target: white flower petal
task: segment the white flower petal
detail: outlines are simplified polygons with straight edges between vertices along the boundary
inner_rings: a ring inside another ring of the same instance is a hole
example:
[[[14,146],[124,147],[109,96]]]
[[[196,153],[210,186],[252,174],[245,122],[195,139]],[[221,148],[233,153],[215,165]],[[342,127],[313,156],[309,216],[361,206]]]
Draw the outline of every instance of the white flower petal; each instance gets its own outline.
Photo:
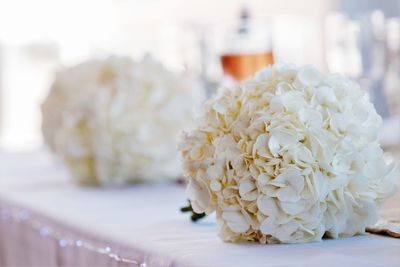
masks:
[[[263,134],[258,136],[255,143],[254,142],[253,151],[253,155],[254,157],[256,153],[257,154],[260,156],[266,157],[270,154],[267,151],[268,146],[269,136],[268,134]]]
[[[279,225],[276,230],[276,236],[279,240],[286,241],[292,233],[293,234],[299,227],[299,223],[293,220],[292,220],[285,224]]]
[[[318,85],[321,81],[322,79],[322,75],[319,71],[312,67],[308,66],[302,68],[298,71],[297,78],[303,85],[308,86],[314,86]]]
[[[239,187],[239,193],[243,200],[252,201],[257,199],[258,194],[256,186],[253,180],[251,179],[247,179],[245,180],[240,182]]]
[[[221,166],[217,165],[213,165],[207,168],[207,174],[210,178],[215,179],[222,178],[223,174],[223,168]]]
[[[258,183],[261,185],[267,185],[270,180],[271,180],[271,176],[266,173],[263,173],[259,175],[257,179]]]
[[[289,201],[294,202],[300,200],[300,196],[298,192],[296,192],[294,188],[289,186],[285,187],[283,187],[278,190],[277,189],[276,195],[280,201]]]
[[[274,234],[277,229],[278,225],[275,217],[273,216],[268,216],[265,220],[261,222],[260,229],[260,231],[264,234],[274,235]]]
[[[277,137],[271,136],[268,142],[268,145],[269,149],[273,155],[277,155],[278,154],[280,149],[280,145],[278,139],[276,138]]]
[[[200,213],[204,212],[208,209],[211,199],[210,193],[206,185],[194,179],[190,180],[186,190],[186,194],[187,196],[190,200],[192,204],[193,210],[198,213]]]
[[[250,223],[246,221],[245,217],[243,215],[240,211],[224,211],[222,214],[223,219],[227,222],[227,224],[232,231],[236,233],[242,233],[246,232],[249,228],[250,227]]]
[[[298,214],[303,211],[304,211],[305,208],[304,203],[296,202],[289,202],[283,201],[279,203],[283,211],[290,215],[294,215]]]
[[[286,93],[285,93],[280,96],[281,101],[283,105],[287,110],[292,112],[296,112],[302,108],[304,108],[306,105],[306,101],[305,103],[304,97],[302,93],[298,91],[290,91]]]
[[[309,125],[313,127],[321,127],[323,122],[323,120],[322,116],[319,112],[311,108],[305,109],[304,108],[299,111],[299,115],[300,121],[304,124]]]
[[[210,184],[210,187],[212,191],[216,192],[221,191],[222,187],[221,183],[220,182],[216,180],[212,180]]]
[[[274,215],[278,214],[279,210],[279,208],[277,204],[275,199],[267,196],[259,196],[257,199],[257,206],[262,213],[267,216]]]

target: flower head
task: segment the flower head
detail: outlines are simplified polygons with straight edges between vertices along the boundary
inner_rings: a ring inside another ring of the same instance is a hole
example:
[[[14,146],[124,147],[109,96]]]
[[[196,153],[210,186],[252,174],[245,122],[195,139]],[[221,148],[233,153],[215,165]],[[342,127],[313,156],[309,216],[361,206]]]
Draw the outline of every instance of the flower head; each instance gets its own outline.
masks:
[[[251,79],[233,89],[223,89],[205,104],[204,111],[194,130],[183,135],[179,147],[183,156],[184,169],[189,181],[188,196],[196,212],[216,213],[218,222],[221,226],[220,235],[224,240],[231,241],[243,240],[264,242],[284,242],[291,243],[321,240],[323,234],[333,237],[353,235],[364,232],[366,226],[374,223],[379,206],[386,199],[393,189],[394,182],[392,172],[393,166],[387,165],[383,159],[383,152],[377,142],[377,134],[382,120],[357,84],[338,75],[324,75],[311,66],[297,68],[291,65],[277,64],[259,72]]]
[[[190,80],[167,70],[158,62],[149,57],[144,58],[140,63],[127,58],[121,57],[110,57],[103,60],[91,60],[59,72],[45,101],[42,106],[43,122],[42,128],[45,141],[57,155],[63,159],[70,169],[75,179],[83,183],[116,184],[139,181],[149,181],[161,179],[176,179],[182,174],[179,162],[179,155],[176,151],[176,144],[182,130],[191,125],[196,107],[201,99],[196,93]]]

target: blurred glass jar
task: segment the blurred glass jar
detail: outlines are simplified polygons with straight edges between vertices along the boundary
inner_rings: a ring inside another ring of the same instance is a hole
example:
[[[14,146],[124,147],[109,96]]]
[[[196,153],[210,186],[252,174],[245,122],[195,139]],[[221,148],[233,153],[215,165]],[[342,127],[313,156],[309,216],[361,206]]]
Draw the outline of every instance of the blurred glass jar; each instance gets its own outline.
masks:
[[[387,52],[385,30],[385,18],[383,12],[379,10],[375,10],[361,15],[356,19],[351,19],[343,13],[336,13],[332,14],[327,17],[325,26],[326,56],[328,67],[330,72],[343,74],[358,81],[362,87],[367,91],[378,113],[384,118],[390,117],[387,105],[387,100],[384,93],[384,88],[385,76],[387,68]]]
[[[400,117],[400,18],[392,18],[387,21],[386,33],[387,45],[388,56],[387,57],[387,67],[385,76],[384,81],[384,92],[386,99],[390,115],[393,116]]]
[[[329,71],[335,73],[339,73],[352,78],[359,78],[362,74],[362,56],[359,47],[360,31],[361,31],[359,23],[355,21],[350,21],[344,14],[338,13],[332,13],[327,18],[325,22],[325,39],[326,59]]]
[[[273,64],[274,60],[272,49],[271,36],[268,26],[251,19],[248,11],[244,8],[242,9],[239,22],[231,28],[228,28],[224,38],[224,45],[221,52],[220,58],[224,74],[238,81],[244,80],[254,74],[255,72],[264,67]]]
[[[211,25],[204,29],[203,40],[204,44],[202,54],[203,68],[203,77],[209,88],[216,87],[215,84],[221,84],[233,83],[244,80],[252,75],[260,69],[274,63],[274,55],[273,53],[270,23],[265,19],[252,19],[247,9],[243,8],[240,14],[240,19],[226,22],[221,22],[216,25]]]

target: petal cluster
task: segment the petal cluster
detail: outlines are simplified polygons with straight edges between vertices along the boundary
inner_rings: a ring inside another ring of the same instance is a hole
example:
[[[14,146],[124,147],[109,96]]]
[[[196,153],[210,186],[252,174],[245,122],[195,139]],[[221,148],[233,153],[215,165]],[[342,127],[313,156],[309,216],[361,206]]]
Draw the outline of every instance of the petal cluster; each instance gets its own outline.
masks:
[[[273,243],[277,242],[290,243],[318,241],[324,236],[335,238],[363,233],[366,226],[373,224],[377,219],[377,214],[380,204],[392,193],[394,186],[393,166],[385,163],[382,150],[377,142],[377,136],[381,123],[381,119],[366,95],[357,84],[338,75],[324,75],[311,66],[298,67],[286,64],[277,64],[259,72],[251,79],[235,88],[221,90],[205,104],[203,113],[194,130],[184,133],[179,146],[183,159],[185,173],[189,180],[187,194],[196,212],[216,213],[222,239],[233,242],[242,240]]]
[[[201,99],[200,95],[196,96],[196,91],[191,81],[167,70],[158,62],[146,56],[140,63],[124,57],[110,57],[103,60],[91,60],[76,66],[59,72],[45,101],[42,106],[43,122],[42,128],[45,141],[67,164],[74,177],[81,183],[116,184],[139,181],[149,181],[161,179],[177,179],[181,174],[181,167],[176,147],[181,131],[192,124],[196,107]]]

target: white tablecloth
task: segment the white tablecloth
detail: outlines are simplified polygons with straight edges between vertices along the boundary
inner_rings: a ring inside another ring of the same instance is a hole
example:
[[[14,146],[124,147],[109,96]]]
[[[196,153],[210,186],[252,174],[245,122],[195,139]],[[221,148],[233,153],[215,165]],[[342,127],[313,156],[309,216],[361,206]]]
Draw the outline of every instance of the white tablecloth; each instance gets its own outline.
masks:
[[[19,154],[0,154],[0,247],[0,266],[34,265],[39,266],[161,266],[327,266],[400,266],[400,240],[383,236],[367,235],[315,243],[288,245],[232,244],[222,242],[217,236],[217,226],[213,217],[196,224],[191,223],[187,214],[181,214],[178,209],[186,203],[183,186],[160,184],[155,186],[139,185],[126,188],[82,188],[71,183],[64,168],[43,151]],[[400,201],[397,205],[392,199],[392,205],[386,210],[388,215],[399,214]]]

